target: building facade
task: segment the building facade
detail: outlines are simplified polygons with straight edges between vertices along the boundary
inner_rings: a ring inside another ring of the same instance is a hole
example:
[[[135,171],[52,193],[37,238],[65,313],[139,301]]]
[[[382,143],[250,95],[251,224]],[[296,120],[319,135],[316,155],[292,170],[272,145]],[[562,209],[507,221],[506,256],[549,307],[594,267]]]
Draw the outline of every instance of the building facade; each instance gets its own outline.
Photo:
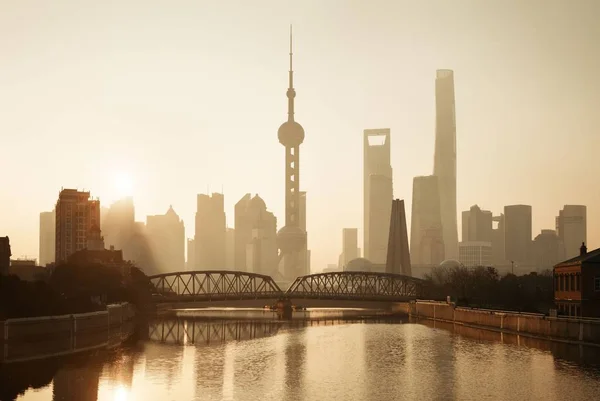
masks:
[[[404,200],[395,199],[392,204],[392,210],[390,214],[390,224],[389,239],[385,269],[385,273],[401,274],[407,276],[412,276],[411,263],[408,240],[407,228],[405,212]]]
[[[87,238],[93,226],[100,228],[100,201],[96,199],[90,199],[90,192],[80,191],[73,189],[64,189],[59,193],[59,197],[55,207],[56,218],[55,251],[55,259],[56,263],[66,262],[70,255],[87,247]]]
[[[438,180],[438,176],[422,176],[413,178],[413,186],[410,251],[412,265],[439,265],[445,258],[445,248],[443,240],[443,230],[442,226]]]
[[[359,257],[358,238],[358,228],[343,228],[342,233],[342,253],[340,257],[339,266],[341,270],[342,268],[348,264],[348,262]]]
[[[536,270],[539,271],[551,270],[554,266],[565,259],[565,255],[563,242],[554,230],[548,230],[544,229],[535,238],[532,245],[533,259],[532,261]]]
[[[588,253],[585,244],[581,244],[580,249],[580,255],[557,264],[554,268],[554,300],[559,314],[570,316],[595,317],[596,318],[600,317],[600,248],[592,251]]]
[[[104,237],[105,244],[107,248],[113,247],[116,249],[122,250],[125,260],[133,260],[136,253],[135,244],[132,240],[135,230],[135,211],[133,198],[127,197],[112,203],[108,209],[101,208],[105,210],[102,217],[102,233]]]
[[[469,211],[462,211],[462,242],[480,241],[487,242],[492,242],[493,218],[491,211],[482,210],[478,205],[473,205]]]
[[[556,230],[559,237],[562,241],[564,245],[565,257],[570,258],[576,257],[579,253],[579,248],[582,243],[587,243],[587,208],[583,205],[565,205],[556,218]]]
[[[49,212],[44,212],[40,213],[39,251],[39,266],[45,266],[55,262],[55,246],[56,224],[56,216],[54,211]]]
[[[195,221],[195,235],[194,239],[195,249],[195,253],[194,258],[196,266],[196,270],[219,270],[225,267],[226,218],[224,210],[224,194],[214,193],[210,195],[201,194],[197,195],[197,209]]]
[[[468,241],[459,243],[459,262],[466,267],[492,266],[492,246],[491,242],[481,241]]]
[[[455,107],[454,78],[453,71],[445,69],[436,71],[435,96],[436,112],[434,170],[434,175],[438,177],[442,226],[444,234],[443,239],[445,246],[445,257],[450,260],[458,257],[457,205],[456,182],[456,130]]]

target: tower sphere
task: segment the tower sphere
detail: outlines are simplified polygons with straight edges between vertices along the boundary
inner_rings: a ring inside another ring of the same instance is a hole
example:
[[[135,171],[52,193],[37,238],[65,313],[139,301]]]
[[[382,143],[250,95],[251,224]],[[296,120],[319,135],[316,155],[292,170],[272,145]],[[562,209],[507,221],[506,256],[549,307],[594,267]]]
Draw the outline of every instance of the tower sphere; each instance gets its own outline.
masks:
[[[279,142],[283,145],[287,147],[294,147],[299,145],[303,142],[305,135],[303,127],[298,123],[294,121],[285,121],[280,127],[278,131],[278,136]]]
[[[302,251],[306,242],[306,233],[300,228],[296,226],[285,226],[278,231],[277,238],[278,248],[284,253],[289,253]]]

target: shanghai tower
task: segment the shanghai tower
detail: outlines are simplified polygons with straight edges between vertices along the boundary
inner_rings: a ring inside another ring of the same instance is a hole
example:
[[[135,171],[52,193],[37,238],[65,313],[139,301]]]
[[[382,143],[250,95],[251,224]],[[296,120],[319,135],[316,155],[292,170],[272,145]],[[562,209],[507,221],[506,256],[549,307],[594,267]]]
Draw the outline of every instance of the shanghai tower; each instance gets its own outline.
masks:
[[[285,147],[285,225],[278,233],[277,240],[280,251],[280,262],[283,258],[284,269],[283,274],[286,280],[293,281],[296,277],[307,274],[306,267],[303,257],[305,253],[307,234],[301,225],[301,204],[300,181],[300,148],[305,136],[304,130],[300,124],[294,120],[294,100],[296,93],[293,84],[292,51],[292,36],[290,27],[290,46],[289,61],[290,65],[289,76],[289,86],[287,90],[288,106],[288,120],[281,125],[278,131],[279,142]]]
[[[438,177],[440,199],[443,239],[445,246],[445,259],[458,259],[457,210],[456,173],[456,134],[455,111],[454,79],[452,70],[438,70],[436,76],[435,92],[436,102],[436,125],[434,165],[434,175]]]

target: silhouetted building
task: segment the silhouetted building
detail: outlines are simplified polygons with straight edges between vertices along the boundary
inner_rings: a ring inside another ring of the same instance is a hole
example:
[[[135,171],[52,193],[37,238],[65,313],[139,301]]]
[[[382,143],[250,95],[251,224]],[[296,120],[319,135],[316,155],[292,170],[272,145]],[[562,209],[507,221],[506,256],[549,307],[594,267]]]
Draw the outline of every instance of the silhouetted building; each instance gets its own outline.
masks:
[[[500,214],[499,216],[492,216],[492,224],[496,226],[492,228],[492,236],[491,240],[492,248],[492,262],[494,266],[498,266],[502,265],[506,263],[505,252],[505,237],[504,218],[504,214]]]
[[[102,232],[106,246],[122,250],[123,254],[126,259],[132,260],[137,252],[135,245],[132,241],[132,236],[134,235],[135,219],[135,211],[133,198],[128,197],[116,201],[106,210],[102,214]]]
[[[133,233],[130,242],[130,251],[132,252],[132,256],[125,257],[125,252],[124,255],[125,259],[134,262],[136,266],[143,270],[147,274],[157,273],[156,269],[156,265],[152,248],[147,232],[146,225],[144,222],[135,222],[133,228]]]
[[[445,249],[443,239],[443,234],[438,183],[438,177],[434,176],[420,176],[413,179],[413,191],[411,225],[411,236],[410,247],[411,261],[413,265],[439,265],[445,258]]]
[[[55,246],[56,224],[56,220],[55,211],[45,212],[40,213],[39,251],[39,266],[45,266],[54,262],[55,256]]]
[[[564,246],[562,241],[554,230],[547,230],[543,229],[540,234],[535,237],[532,247],[533,255],[533,263],[537,270],[541,271],[551,269],[562,260],[565,260]]]
[[[71,254],[87,247],[87,237],[94,225],[100,228],[100,201],[90,199],[90,192],[82,192],[72,189],[62,189],[55,207],[56,217],[55,258],[56,264],[66,261]]]
[[[225,269],[230,270],[235,270],[235,229],[227,227],[226,231],[225,254]]]
[[[0,237],[0,275],[4,275],[8,274],[9,269],[11,260],[10,257],[12,256],[9,237],[8,236],[4,237]]]
[[[529,263],[531,258],[532,232],[532,207],[528,205],[512,205],[504,207],[505,241],[505,259],[516,263],[525,264]]]
[[[456,190],[456,131],[455,108],[454,79],[452,70],[438,70],[436,74],[435,90],[436,102],[436,128],[434,164],[434,175],[438,177],[442,223],[444,235],[445,253],[445,258],[456,258],[458,254],[458,246]]]
[[[184,224],[170,205],[166,215],[147,216],[146,231],[153,254],[154,262],[153,270],[157,273],[183,271],[185,267],[185,233]]]
[[[278,233],[277,243],[278,243],[280,263],[283,263],[283,275],[286,281],[290,282],[305,272],[308,257],[306,249],[306,232],[300,225],[301,214],[300,173],[300,148],[305,136],[304,130],[300,124],[294,120],[294,101],[296,94],[293,84],[292,51],[292,36],[290,30],[290,54],[289,86],[287,91],[288,105],[288,120],[281,125],[278,131],[279,142],[285,147],[285,225]]]
[[[462,211],[462,242],[492,242],[493,218],[491,211],[482,210],[478,205],[473,205],[469,211]]]
[[[556,218],[556,230],[558,235],[563,242],[565,251],[565,258],[572,258],[578,255],[581,243],[587,241],[587,208],[583,205],[565,205]]]
[[[97,225],[93,225],[88,233],[87,238],[87,243],[85,249],[93,251],[104,250],[105,248],[104,237],[103,237],[100,229]]]
[[[300,259],[298,275],[306,275],[310,274],[310,257],[311,253],[307,246],[308,243],[307,238],[307,216],[306,212],[307,208],[307,195],[306,191],[300,191],[299,206],[299,222],[300,228],[304,231],[305,235],[305,241],[304,246],[300,254]]]
[[[276,218],[272,213],[267,211],[266,203],[257,195],[253,197],[247,193],[235,206],[235,268],[239,271],[245,271],[275,276],[278,265]]]
[[[390,218],[393,196],[392,168],[390,162],[390,150],[391,144],[390,129],[370,129],[364,130],[364,239],[364,257],[376,264],[386,262]]]
[[[557,264],[554,268],[554,293],[555,303],[560,314],[571,316],[596,317],[600,317],[600,275],[599,271],[600,261],[600,248],[592,251],[588,253],[585,244],[581,244],[580,249],[580,255]]]
[[[194,271],[196,269],[195,254],[195,243],[194,239],[189,239],[188,237],[187,241],[187,245],[186,249],[187,251],[186,266],[186,270],[190,271]]]
[[[48,279],[51,269],[44,267],[36,265],[36,259],[18,259],[16,260],[11,260],[10,263],[9,274],[17,276],[20,279],[24,281],[43,281]]]
[[[467,267],[492,266],[492,247],[491,242],[481,241],[468,241],[459,243],[459,262]]]
[[[386,268],[386,273],[401,274],[408,276],[412,276],[410,255],[409,250],[405,211],[404,200],[395,199],[392,203],[392,208],[390,216],[390,222],[389,241],[387,249]]]
[[[195,223],[195,256],[196,270],[219,270],[224,268],[225,264],[225,248],[226,218],[224,210],[224,194],[214,193],[211,196],[203,194],[197,195],[197,209]]]
[[[117,267],[122,268],[125,264],[122,251],[111,248],[112,249],[84,249],[73,254],[69,257],[68,262],[77,265],[101,264],[105,266]]]
[[[358,229],[354,228],[344,228],[342,231],[342,252],[340,256],[339,267],[342,268],[347,265],[348,262],[359,257],[358,238]]]

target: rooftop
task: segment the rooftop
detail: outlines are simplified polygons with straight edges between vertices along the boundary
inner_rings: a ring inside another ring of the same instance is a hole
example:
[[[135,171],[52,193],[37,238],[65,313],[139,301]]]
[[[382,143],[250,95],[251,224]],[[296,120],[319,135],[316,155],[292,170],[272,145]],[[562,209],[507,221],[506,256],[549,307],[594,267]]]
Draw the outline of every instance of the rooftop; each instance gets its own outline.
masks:
[[[600,263],[600,248],[594,250],[567,260],[560,263],[554,267],[569,266],[577,264],[580,264],[584,262],[593,263]]]

